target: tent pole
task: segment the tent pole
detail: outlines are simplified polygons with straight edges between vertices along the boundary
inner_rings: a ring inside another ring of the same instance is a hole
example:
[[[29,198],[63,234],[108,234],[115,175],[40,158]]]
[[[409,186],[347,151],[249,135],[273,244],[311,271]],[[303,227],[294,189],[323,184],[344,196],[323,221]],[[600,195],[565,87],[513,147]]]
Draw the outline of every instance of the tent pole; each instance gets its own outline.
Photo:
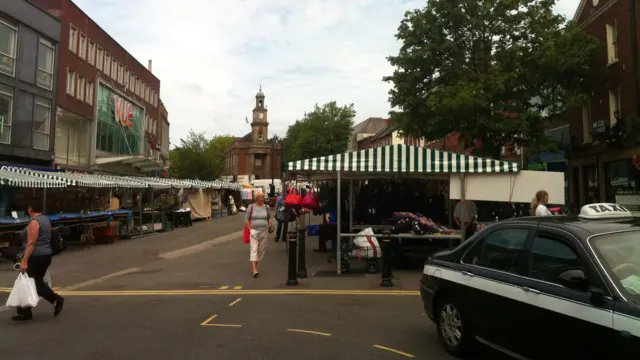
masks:
[[[353,179],[349,179],[349,233],[352,233],[353,227],[353,202],[354,188]]]
[[[337,274],[340,275],[342,274],[341,267],[341,236],[340,238],[341,230],[341,188],[341,172],[337,170],[337,230],[337,237],[336,241],[337,247],[336,251],[337,267]]]
[[[461,174],[461,193],[462,211],[464,215],[464,208],[465,208],[467,204],[465,203],[466,193],[465,195],[466,190],[465,186],[466,178],[466,174],[462,173],[464,174]],[[461,226],[461,243],[465,241],[466,235],[466,228],[465,226]],[[464,225],[462,222],[461,220],[461,224]]]

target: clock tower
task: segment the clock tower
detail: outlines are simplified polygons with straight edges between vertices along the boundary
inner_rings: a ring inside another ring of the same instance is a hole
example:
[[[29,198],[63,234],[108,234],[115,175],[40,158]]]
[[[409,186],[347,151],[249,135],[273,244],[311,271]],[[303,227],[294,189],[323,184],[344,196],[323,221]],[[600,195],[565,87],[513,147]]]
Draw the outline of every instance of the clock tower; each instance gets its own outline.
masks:
[[[265,95],[262,91],[262,87],[260,86],[259,90],[254,98],[256,99],[255,106],[253,110],[253,116],[251,125],[252,129],[252,134],[251,138],[254,143],[266,143],[268,139],[268,130],[267,109],[265,105]]]

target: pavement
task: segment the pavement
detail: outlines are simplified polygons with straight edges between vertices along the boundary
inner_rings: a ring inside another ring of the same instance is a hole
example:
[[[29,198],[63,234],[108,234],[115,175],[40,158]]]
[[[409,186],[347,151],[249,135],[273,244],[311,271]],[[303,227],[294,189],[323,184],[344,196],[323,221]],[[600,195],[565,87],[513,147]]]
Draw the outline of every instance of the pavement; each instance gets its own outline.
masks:
[[[380,275],[365,275],[363,262],[353,261],[351,274],[335,277],[336,262],[327,263],[327,255],[311,251],[318,241],[307,242],[307,279],[299,279],[299,286],[286,286],[287,256],[284,244],[271,242],[261,267],[258,281],[251,276],[247,245],[242,242],[242,216],[233,216],[195,223],[192,227],[79,250],[67,251],[55,258],[51,269],[53,284],[66,299],[64,312],[54,319],[50,305],[43,301],[34,311],[34,320],[27,323],[13,323],[8,319],[13,310],[0,307],[0,358],[4,360],[19,359],[139,359],[143,357],[163,359],[298,359],[302,356],[309,360],[331,359],[451,359],[438,344],[434,325],[424,314],[418,291],[420,268],[394,272],[394,288],[379,288]],[[0,260],[0,303],[4,302],[16,275],[8,262]],[[497,359],[495,353],[486,358]]]

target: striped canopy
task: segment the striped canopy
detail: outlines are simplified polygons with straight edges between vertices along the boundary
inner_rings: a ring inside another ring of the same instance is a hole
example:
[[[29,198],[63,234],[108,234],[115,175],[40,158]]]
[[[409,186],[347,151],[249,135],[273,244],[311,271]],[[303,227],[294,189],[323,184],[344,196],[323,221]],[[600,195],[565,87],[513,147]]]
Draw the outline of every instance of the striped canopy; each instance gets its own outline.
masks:
[[[287,166],[287,171],[318,171],[333,172],[337,171],[354,172],[367,172],[390,173],[394,172],[409,173],[492,173],[519,172],[517,163],[482,158],[421,147],[398,144],[328,156],[289,162]]]

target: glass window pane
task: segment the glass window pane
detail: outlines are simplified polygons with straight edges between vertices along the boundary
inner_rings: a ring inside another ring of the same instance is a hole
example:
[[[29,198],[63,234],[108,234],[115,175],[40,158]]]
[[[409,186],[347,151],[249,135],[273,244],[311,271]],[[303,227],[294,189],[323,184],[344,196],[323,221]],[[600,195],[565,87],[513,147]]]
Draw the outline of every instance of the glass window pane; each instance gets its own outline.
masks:
[[[45,134],[49,134],[50,130],[50,123],[51,113],[50,102],[45,100],[39,99],[36,102],[34,110],[34,118],[33,129],[36,131],[41,132]]]
[[[45,150],[49,150],[49,136],[50,135],[37,132],[33,132],[33,147],[36,149]]]
[[[463,260],[463,262],[492,269],[508,272],[516,273],[518,270],[518,254],[524,247],[529,231],[526,229],[505,229],[492,232],[479,241],[468,251]]]
[[[575,251],[570,247],[561,241],[551,236],[544,234],[538,234],[535,238],[532,252],[531,265],[531,277],[553,283],[558,283],[559,276],[564,272],[570,270],[579,270],[586,271]]]

